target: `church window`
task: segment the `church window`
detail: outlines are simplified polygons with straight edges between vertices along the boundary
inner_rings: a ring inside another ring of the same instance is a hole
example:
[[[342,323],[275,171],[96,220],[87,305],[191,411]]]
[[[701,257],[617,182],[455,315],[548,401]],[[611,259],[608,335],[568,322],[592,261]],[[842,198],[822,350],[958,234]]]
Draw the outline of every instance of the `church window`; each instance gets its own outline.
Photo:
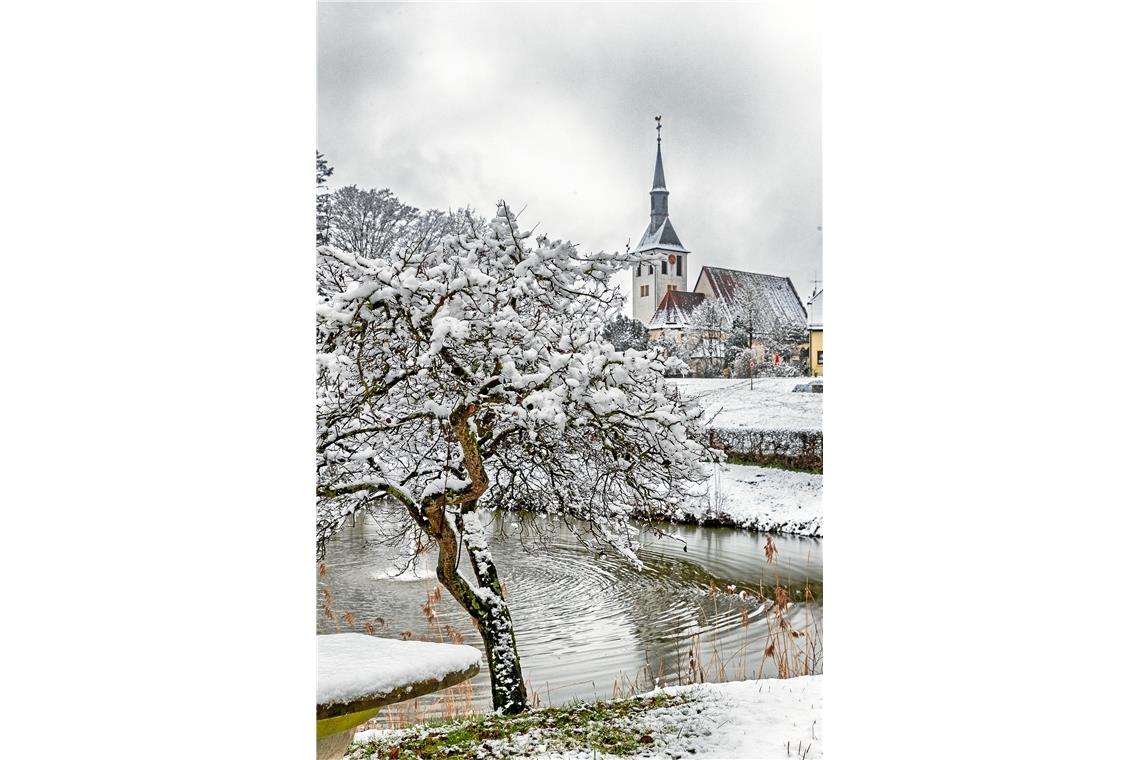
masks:
[[[679,255],[676,260],[675,274],[679,276],[682,274],[682,260]]]
[[[637,267],[637,275],[638,277],[642,276],[642,266],[639,264]]]
[[[649,275],[653,275],[654,273],[654,267],[655,266],[651,265],[649,267]]]
[[[668,263],[664,261],[662,263],[662,274],[668,274]]]
[[[640,297],[647,297],[649,293],[649,285],[642,285],[640,289]]]

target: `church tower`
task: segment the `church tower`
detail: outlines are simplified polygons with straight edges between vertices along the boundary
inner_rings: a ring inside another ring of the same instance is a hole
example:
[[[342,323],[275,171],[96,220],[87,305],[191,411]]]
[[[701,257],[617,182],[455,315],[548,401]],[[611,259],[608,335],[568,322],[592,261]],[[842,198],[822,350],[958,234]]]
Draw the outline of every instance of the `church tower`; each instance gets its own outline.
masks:
[[[632,316],[647,325],[665,294],[671,290],[687,291],[688,262],[687,257],[689,252],[681,243],[668,217],[668,192],[665,181],[661,151],[661,117],[657,115],[657,156],[651,192],[650,223],[634,251],[661,254],[653,263],[643,263],[633,269]]]

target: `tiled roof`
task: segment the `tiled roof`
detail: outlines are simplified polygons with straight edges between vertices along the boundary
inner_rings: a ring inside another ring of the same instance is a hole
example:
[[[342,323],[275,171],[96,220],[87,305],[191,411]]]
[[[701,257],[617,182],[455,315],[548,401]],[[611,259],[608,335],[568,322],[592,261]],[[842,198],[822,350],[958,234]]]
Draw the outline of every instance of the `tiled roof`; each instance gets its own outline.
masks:
[[[706,266],[702,268],[697,283],[706,277],[714,295],[731,304],[734,300],[738,288],[747,283],[757,288],[767,301],[775,318],[796,326],[805,327],[807,322],[807,313],[789,278],[751,272]]]
[[[647,326],[648,329],[684,327],[688,326],[691,313],[706,297],[700,293],[672,290],[666,292]]]

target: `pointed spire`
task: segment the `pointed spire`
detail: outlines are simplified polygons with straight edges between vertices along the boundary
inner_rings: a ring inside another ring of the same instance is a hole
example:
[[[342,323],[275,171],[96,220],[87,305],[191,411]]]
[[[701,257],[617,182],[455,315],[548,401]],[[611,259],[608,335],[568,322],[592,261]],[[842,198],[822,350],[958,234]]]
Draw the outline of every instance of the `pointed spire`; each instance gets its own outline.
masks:
[[[650,191],[650,222],[636,250],[648,250],[658,248],[663,248],[684,253],[688,252],[681,243],[669,219],[668,204],[669,191],[666,189],[661,152],[661,115],[655,117],[658,132],[656,161],[653,185]]]
[[[666,185],[664,176],[662,159],[661,154],[661,131],[662,126],[661,121],[662,117],[659,115],[655,117],[657,124],[656,128],[658,133],[657,138],[657,153],[653,184],[651,190],[665,189]]]

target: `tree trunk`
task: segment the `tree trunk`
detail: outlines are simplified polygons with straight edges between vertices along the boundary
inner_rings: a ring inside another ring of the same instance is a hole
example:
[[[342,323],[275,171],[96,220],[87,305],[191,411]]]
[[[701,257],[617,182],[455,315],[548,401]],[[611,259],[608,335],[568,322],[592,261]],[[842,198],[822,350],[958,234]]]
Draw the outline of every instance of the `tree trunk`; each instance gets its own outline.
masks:
[[[466,515],[469,521],[465,529],[463,513],[456,516],[456,523],[462,535],[478,586],[474,589],[458,572],[459,542],[455,533],[447,523],[441,507],[427,510],[432,529],[441,528],[434,537],[439,545],[437,576],[442,584],[475,621],[484,643],[491,681],[493,709],[508,715],[527,710],[527,696],[511,618],[491,556],[486,546],[481,524],[475,515]]]

